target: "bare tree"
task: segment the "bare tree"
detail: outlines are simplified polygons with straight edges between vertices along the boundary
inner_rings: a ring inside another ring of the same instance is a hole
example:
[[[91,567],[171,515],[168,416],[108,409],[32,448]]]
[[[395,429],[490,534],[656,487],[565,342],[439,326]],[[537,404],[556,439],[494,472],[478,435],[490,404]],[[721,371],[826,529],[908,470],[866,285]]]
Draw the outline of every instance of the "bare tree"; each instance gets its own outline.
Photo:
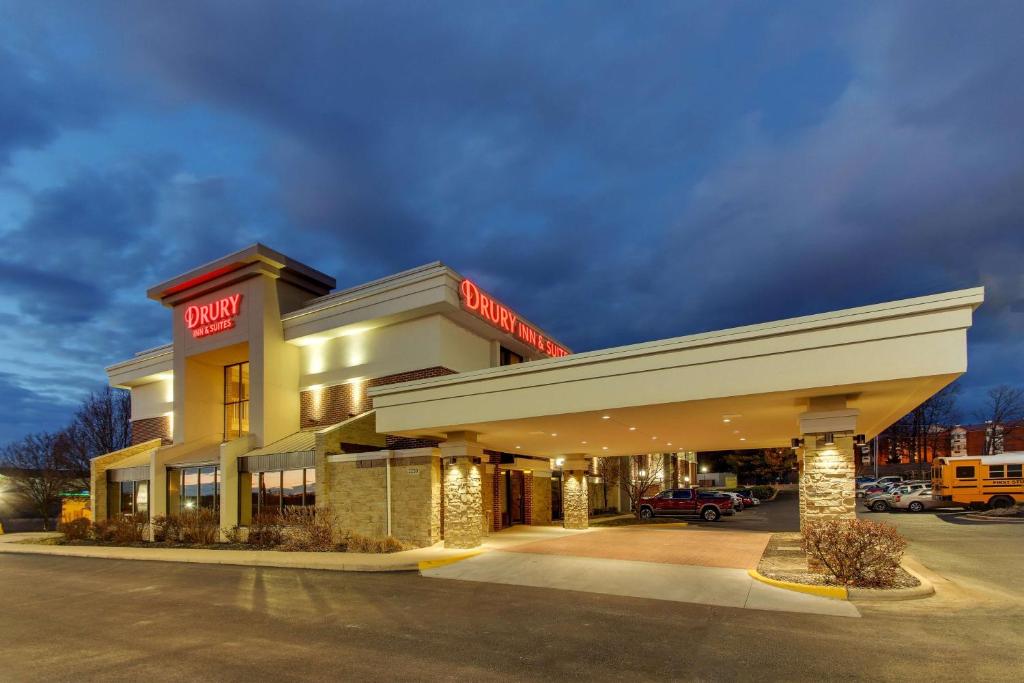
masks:
[[[1007,385],[1000,385],[991,389],[987,393],[987,400],[983,409],[977,415],[980,420],[984,421],[987,427],[985,445],[985,454],[990,455],[1002,451],[1002,445],[1010,434],[1019,431],[1024,427],[1024,389]]]
[[[91,458],[124,448],[131,445],[130,412],[131,414],[130,392],[105,386],[102,390],[90,393],[76,412],[71,424],[61,434],[63,449],[71,461],[70,467],[82,471],[88,471]]]
[[[5,447],[2,454],[2,462],[8,468],[6,473],[13,484],[13,490],[43,519],[43,529],[47,531],[54,510],[59,503],[61,494],[70,491],[81,472],[69,469],[66,455],[61,448],[61,440],[57,434],[43,434],[30,435]]]
[[[650,493],[650,490],[663,482],[662,473],[662,459],[660,454],[645,454],[641,455],[601,458],[598,463],[598,473],[609,487],[621,486],[629,500],[632,512],[639,518],[639,500]]]
[[[934,457],[948,454],[950,448],[949,431],[956,423],[958,416],[956,402],[959,391],[959,385],[949,385],[925,401],[890,427],[890,449],[889,460],[898,462],[903,455],[907,456],[911,463],[926,463],[929,452]]]

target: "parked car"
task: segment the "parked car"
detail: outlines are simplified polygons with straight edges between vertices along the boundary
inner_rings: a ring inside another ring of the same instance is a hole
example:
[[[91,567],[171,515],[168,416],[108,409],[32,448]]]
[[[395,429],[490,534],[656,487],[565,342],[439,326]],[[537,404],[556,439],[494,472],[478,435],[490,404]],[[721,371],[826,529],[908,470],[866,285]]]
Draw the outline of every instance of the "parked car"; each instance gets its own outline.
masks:
[[[760,500],[753,495],[752,489],[739,489],[735,492],[741,497],[744,507],[752,507],[760,504]]]
[[[877,493],[883,489],[887,484],[896,484],[902,482],[902,477],[893,475],[876,479],[872,479],[862,482],[858,482],[856,494],[859,497],[864,497],[873,492]]]
[[[724,494],[730,496],[733,501],[733,510],[738,513],[743,511],[745,504],[741,495],[735,492],[717,490],[714,492]]]
[[[906,510],[917,513],[929,509],[943,506],[943,501],[932,499],[932,488],[919,488],[908,492],[901,492],[894,495],[889,504],[892,509],[899,509]]]
[[[718,521],[723,514],[731,514],[733,510],[733,497],[717,491],[706,491],[693,487],[684,488],[665,490],[652,497],[641,499],[639,504],[641,519],[651,519],[657,516],[697,516],[706,521]]]
[[[922,482],[911,483],[895,485],[891,484],[886,487],[885,490],[867,497],[864,503],[869,510],[876,512],[884,512],[891,509],[894,497],[903,494],[909,494],[916,491],[930,488],[930,484]]]

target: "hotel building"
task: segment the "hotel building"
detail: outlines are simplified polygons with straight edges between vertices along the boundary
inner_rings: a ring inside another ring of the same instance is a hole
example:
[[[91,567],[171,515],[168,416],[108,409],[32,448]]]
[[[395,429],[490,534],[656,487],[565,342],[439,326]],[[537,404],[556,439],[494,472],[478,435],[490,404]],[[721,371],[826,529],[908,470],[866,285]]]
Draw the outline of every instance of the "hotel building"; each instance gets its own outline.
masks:
[[[486,534],[514,524],[557,524],[584,529],[594,508],[626,507],[616,487],[606,490],[596,478],[595,458],[648,453],[663,466],[666,487],[696,479],[693,451],[784,446],[799,438],[802,519],[853,515],[854,441],[873,436],[966,370],[966,332],[984,292],[974,289],[734,329],[575,354],[551,334],[442,263],[433,263],[338,292],[332,277],[258,244],[158,284],[146,294],[172,311],[171,342],[106,368],[111,385],[131,390],[133,446],[92,460],[91,487],[95,518],[130,512],[167,515],[203,508],[217,511],[222,529],[248,526],[254,515],[299,506],[329,507],[339,528],[423,545],[476,546]]]

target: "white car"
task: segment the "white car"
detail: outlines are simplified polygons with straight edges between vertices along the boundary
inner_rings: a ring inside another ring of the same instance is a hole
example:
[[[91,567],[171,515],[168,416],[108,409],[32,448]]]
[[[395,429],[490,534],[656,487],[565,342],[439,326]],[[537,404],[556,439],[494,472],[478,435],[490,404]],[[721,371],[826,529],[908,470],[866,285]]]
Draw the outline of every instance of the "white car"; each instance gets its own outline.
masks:
[[[925,510],[942,506],[942,501],[932,499],[932,488],[919,488],[915,490],[904,492],[902,490],[892,496],[889,502],[889,506],[893,509],[902,509],[911,512],[920,512]]]
[[[864,505],[870,510],[876,512],[884,512],[894,507],[892,503],[897,496],[907,494],[926,489],[930,491],[930,484],[926,484],[921,482],[907,484],[898,486],[890,486],[886,492],[875,494],[869,497],[864,501]]]

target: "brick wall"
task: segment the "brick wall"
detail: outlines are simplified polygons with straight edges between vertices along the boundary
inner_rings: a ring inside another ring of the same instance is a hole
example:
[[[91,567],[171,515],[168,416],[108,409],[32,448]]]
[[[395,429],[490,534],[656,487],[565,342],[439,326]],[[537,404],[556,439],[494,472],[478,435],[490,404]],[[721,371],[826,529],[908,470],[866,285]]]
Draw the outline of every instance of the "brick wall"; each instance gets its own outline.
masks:
[[[131,421],[131,431],[132,445],[137,445],[153,439],[160,439],[165,445],[171,443],[171,428],[170,419],[167,415],[158,417],[146,418]]]
[[[337,423],[372,409],[372,400],[366,394],[368,388],[372,387],[452,374],[456,372],[444,367],[437,366],[374,378],[361,382],[351,382],[300,392],[300,428],[325,426]],[[388,448],[412,448],[437,445],[433,441],[405,439],[393,446],[389,444]],[[402,437],[393,437],[398,441]]]

